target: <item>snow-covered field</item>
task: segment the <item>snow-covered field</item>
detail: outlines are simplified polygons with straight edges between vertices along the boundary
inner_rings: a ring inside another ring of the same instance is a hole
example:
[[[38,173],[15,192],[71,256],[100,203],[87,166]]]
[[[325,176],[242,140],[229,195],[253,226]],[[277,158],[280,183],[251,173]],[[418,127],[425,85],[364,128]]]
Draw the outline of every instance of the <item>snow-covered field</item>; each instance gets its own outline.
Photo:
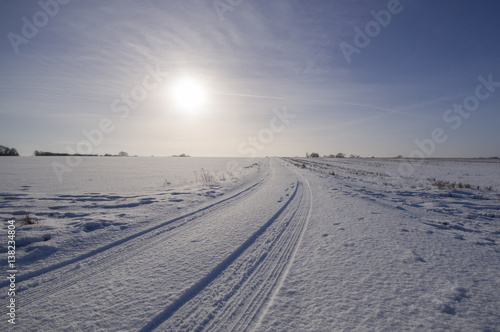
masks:
[[[1,313],[0,330],[25,331],[244,331],[427,330],[500,331],[500,162],[493,160],[427,160],[402,178],[397,170],[405,160],[373,159],[236,159],[241,167],[231,173],[225,170],[231,159],[217,158],[85,158],[83,163],[59,183],[50,165],[55,158],[1,158],[0,163],[0,217],[2,221],[2,269],[7,276],[7,228],[9,220],[16,219],[16,326],[7,323],[8,281],[0,282]],[[21,225],[27,213],[37,220],[35,225]]]

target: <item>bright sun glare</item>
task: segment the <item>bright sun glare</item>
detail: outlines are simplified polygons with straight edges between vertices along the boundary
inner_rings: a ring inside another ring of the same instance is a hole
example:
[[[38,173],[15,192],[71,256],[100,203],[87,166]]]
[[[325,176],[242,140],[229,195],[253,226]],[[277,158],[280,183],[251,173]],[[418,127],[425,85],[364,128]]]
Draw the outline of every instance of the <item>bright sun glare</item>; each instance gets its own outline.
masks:
[[[203,106],[206,101],[206,92],[204,88],[201,83],[195,80],[191,79],[182,79],[172,90],[172,95],[173,99],[178,106],[184,109],[189,110],[196,110]]]

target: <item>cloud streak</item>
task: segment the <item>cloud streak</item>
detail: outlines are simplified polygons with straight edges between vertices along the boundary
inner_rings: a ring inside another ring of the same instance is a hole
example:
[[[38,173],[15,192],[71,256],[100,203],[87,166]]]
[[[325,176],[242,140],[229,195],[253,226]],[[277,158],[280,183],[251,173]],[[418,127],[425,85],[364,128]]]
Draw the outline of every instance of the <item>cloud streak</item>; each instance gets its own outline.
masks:
[[[40,128],[31,140],[42,145],[15,146],[20,151],[59,149],[58,142],[79,141],[82,129],[103,117],[113,116],[110,105],[140,83],[147,72],[146,67],[158,65],[172,75],[131,113],[130,118],[118,123],[106,149],[123,150],[139,141],[156,149],[164,143],[170,148],[177,142],[192,142],[192,151],[180,151],[195,155],[201,153],[213,142],[213,155],[235,153],[233,143],[246,139],[247,133],[266,125],[273,108],[285,105],[297,115],[297,121],[286,131],[308,133],[298,139],[328,149],[329,139],[339,139],[333,129],[344,128],[342,141],[360,142],[350,147],[356,155],[364,148],[362,141],[373,142],[372,132],[393,132],[394,127],[407,128],[394,133],[395,148],[379,150],[379,154],[405,154],[405,147],[419,135],[425,137],[442,111],[440,106],[470,90],[470,79],[488,73],[499,67],[500,51],[495,33],[500,29],[500,24],[493,14],[500,6],[492,2],[480,8],[464,0],[458,0],[452,8],[439,3],[408,3],[406,8],[381,35],[372,41],[355,64],[347,65],[339,49],[339,42],[352,39],[353,27],[368,22],[370,10],[383,7],[388,1],[325,1],[304,2],[294,0],[244,1],[221,22],[210,1],[111,1],[70,2],[17,56],[12,52],[0,52],[0,116],[9,121],[0,122],[0,140],[17,139],[24,142],[31,134],[15,129],[34,125],[32,121],[47,120],[47,128]],[[205,82],[212,99],[207,111],[196,120],[179,120],[184,114],[174,112],[165,93],[181,75],[192,75]],[[6,6],[9,15],[0,25],[4,32],[19,28],[22,16],[31,14],[34,7],[10,1]],[[494,111],[499,100],[491,99],[469,121],[471,128],[489,128],[489,124],[500,120]],[[291,151],[296,143],[286,132],[270,148],[274,151]],[[203,138],[192,133],[196,121],[207,123]],[[459,144],[451,139],[443,149]],[[462,34],[458,36],[452,31],[458,28]],[[496,132],[488,132],[489,136],[498,137]],[[448,40],[448,47],[443,46],[442,40]],[[6,38],[2,46],[10,47]],[[215,132],[218,138],[210,141]],[[321,135],[315,133],[325,127]],[[363,128],[365,135],[355,127]]]

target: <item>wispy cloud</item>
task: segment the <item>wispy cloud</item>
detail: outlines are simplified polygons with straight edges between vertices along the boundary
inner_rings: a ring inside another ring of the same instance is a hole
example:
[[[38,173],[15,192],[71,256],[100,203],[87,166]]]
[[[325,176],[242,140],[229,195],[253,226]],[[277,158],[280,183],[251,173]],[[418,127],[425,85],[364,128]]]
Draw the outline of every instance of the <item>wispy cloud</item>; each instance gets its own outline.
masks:
[[[213,153],[233,154],[235,144],[268,123],[270,113],[275,106],[287,105],[301,119],[282,134],[291,142],[296,142],[287,133],[309,133],[301,140],[309,142],[317,128],[333,138],[337,129],[353,142],[361,142],[359,128],[369,133],[390,131],[396,126],[408,128],[407,132],[425,134],[436,125],[436,109],[469,91],[468,82],[478,75],[493,72],[498,66],[498,48],[493,31],[499,30],[493,15],[495,3],[476,10],[483,16],[465,15],[472,5],[461,0],[452,8],[438,3],[408,3],[409,8],[374,40],[355,64],[347,65],[339,49],[339,42],[353,39],[354,26],[361,26],[371,19],[370,10],[382,9],[388,1],[320,1],[307,2],[295,0],[244,1],[220,21],[211,1],[123,1],[106,1],[71,2],[17,55],[11,52],[9,42],[4,40],[6,52],[0,52],[0,115],[21,127],[32,119],[46,119],[50,124],[45,135],[54,142],[74,142],[86,126],[91,126],[101,118],[113,116],[110,105],[140,83],[147,72],[146,66],[158,66],[172,74],[134,110],[129,119],[119,122],[119,128],[106,142],[136,145],[132,141],[151,142],[149,146],[189,141],[186,127],[195,126],[195,120],[177,122],[180,115],[171,110],[166,95],[169,86],[181,75],[193,75],[204,81],[211,99],[204,116],[197,120],[210,124],[210,130],[199,130],[210,137],[215,132],[226,140],[227,146],[220,137]],[[9,1],[7,18],[0,25],[5,30],[19,29],[22,17],[30,14],[36,6]],[[457,14],[468,23],[459,36],[453,32],[459,22]],[[18,136],[11,125],[3,125],[0,134]],[[408,134],[397,132],[394,141],[413,140]],[[491,123],[478,112],[472,121]],[[153,135],[150,128],[170,130]],[[439,27],[439,38],[433,35],[434,27]],[[476,35],[486,36],[484,41],[477,41]],[[440,38],[449,40],[447,49]]]

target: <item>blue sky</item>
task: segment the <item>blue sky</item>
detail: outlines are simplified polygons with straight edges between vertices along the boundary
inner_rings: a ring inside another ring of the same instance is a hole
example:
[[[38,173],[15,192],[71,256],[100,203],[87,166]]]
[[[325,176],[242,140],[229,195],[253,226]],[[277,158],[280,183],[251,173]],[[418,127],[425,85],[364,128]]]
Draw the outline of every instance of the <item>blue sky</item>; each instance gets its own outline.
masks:
[[[430,157],[477,157],[500,156],[500,87],[481,88],[482,95],[488,94],[466,117],[446,110],[474,99],[480,76],[500,83],[500,3],[496,1],[439,0],[433,1],[387,0],[381,1],[265,0],[101,1],[42,0],[46,8],[36,1],[3,1],[0,7],[0,144],[17,148],[22,155],[31,155],[34,150],[61,152],[82,150],[100,154],[126,151],[131,154],[160,156],[184,153],[196,156],[293,156],[315,151],[321,154],[343,153],[369,156],[423,155]],[[205,103],[196,110],[186,110],[173,103],[170,91],[186,76],[199,83],[207,95]],[[364,32],[371,27],[369,44],[351,55],[348,63],[340,46],[348,44],[355,47],[356,27]],[[370,13],[390,13],[390,21],[384,28]],[[435,129],[441,129],[447,140],[430,143]],[[120,101],[128,96],[133,108]],[[274,119],[285,112],[285,120]],[[128,108],[127,117],[119,109]],[[104,120],[106,132],[99,127]],[[29,30],[31,24],[39,31]]]

